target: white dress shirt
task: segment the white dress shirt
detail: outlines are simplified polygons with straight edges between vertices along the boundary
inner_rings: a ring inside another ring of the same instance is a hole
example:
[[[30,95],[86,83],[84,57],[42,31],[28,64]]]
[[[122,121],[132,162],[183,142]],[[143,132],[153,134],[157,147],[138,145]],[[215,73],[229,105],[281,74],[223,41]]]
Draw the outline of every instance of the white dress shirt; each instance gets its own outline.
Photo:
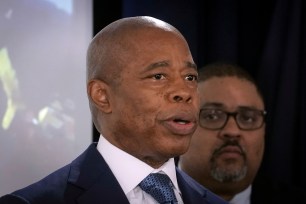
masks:
[[[243,191],[235,195],[229,202],[229,204],[250,204],[251,190],[251,185],[248,187]]]
[[[170,178],[174,186],[174,191],[179,204],[183,204],[181,193],[178,186],[175,167],[174,158],[170,159],[158,169],[155,169],[150,166],[142,161],[118,148],[109,142],[101,135],[98,142],[97,149],[103,157],[106,162],[115,176],[128,199],[131,204],[158,204],[153,197],[142,190],[138,185],[141,181],[151,173],[156,173],[158,172],[167,174]]]

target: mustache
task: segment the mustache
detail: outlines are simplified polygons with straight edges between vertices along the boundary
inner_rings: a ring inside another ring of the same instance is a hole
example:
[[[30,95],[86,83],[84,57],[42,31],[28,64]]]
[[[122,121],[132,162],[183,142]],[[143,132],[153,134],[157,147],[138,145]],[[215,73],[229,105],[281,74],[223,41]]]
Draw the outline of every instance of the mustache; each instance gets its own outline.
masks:
[[[222,145],[215,149],[213,153],[213,157],[215,157],[222,153],[223,149],[229,146],[234,146],[238,147],[243,157],[246,158],[246,154],[244,148],[242,148],[242,147],[237,140],[226,140]]]

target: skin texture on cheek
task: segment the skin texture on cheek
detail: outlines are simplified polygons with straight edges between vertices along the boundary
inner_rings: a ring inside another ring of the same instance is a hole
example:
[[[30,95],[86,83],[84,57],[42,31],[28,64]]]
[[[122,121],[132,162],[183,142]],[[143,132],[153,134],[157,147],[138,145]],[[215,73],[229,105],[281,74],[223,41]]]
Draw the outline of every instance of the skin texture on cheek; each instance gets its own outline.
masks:
[[[147,154],[151,151],[150,148],[154,149],[158,144],[154,144],[153,140],[156,133],[156,116],[159,110],[160,105],[157,103],[152,103],[152,100],[149,100],[150,98],[138,91],[131,92],[133,88],[129,89],[123,89],[128,94],[123,94],[124,92],[119,93],[122,100],[116,102],[116,118],[115,137],[116,146],[124,150],[133,155],[138,155],[139,158],[142,155]]]
[[[252,144],[248,146],[254,145],[253,146],[252,149],[249,150],[249,156],[250,154],[248,161],[248,166],[249,164],[250,168],[257,169],[260,167],[261,161],[263,157],[264,152],[265,142],[263,138],[262,140],[258,140],[253,142],[249,142]]]

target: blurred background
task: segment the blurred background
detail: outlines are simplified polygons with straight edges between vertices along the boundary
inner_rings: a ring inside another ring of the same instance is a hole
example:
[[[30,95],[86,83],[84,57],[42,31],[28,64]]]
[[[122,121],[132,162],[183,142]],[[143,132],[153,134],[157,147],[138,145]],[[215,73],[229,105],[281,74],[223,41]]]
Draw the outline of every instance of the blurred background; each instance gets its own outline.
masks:
[[[265,98],[267,112],[266,147],[264,159],[260,171],[271,177],[306,189],[306,32],[306,2],[302,0],[237,1],[231,0],[112,0],[112,2],[97,0],[1,0],[0,5],[0,123],[0,195],[4,194],[33,182],[66,163],[83,151],[91,141],[97,141],[98,135],[91,122],[85,88],[85,51],[92,36],[109,23],[122,17],[147,15],[162,19],[178,28],[187,39],[195,61],[199,68],[214,61],[223,61],[235,63],[248,70],[258,82]]]
[[[92,37],[92,1],[77,0],[0,0],[0,7],[0,196],[4,194],[34,182],[70,161],[84,150],[92,140],[92,125],[87,102],[85,79],[85,67],[86,49]]]

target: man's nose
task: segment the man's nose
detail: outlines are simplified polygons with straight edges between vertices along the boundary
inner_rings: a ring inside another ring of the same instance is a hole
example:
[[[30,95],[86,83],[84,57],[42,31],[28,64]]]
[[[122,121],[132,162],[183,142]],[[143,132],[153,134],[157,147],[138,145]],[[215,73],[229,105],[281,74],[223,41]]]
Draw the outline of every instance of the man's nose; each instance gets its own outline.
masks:
[[[197,93],[197,92],[196,88],[192,88],[189,86],[188,85],[186,81],[183,80],[174,84],[173,83],[173,87],[169,94],[169,99],[171,102],[180,103],[180,102],[191,103],[194,99]]]
[[[228,119],[226,123],[223,128],[222,127],[221,133],[220,135],[225,138],[227,138],[231,137],[231,138],[235,137],[239,137],[241,133],[241,132],[240,128],[239,128],[234,116],[232,114]]]

